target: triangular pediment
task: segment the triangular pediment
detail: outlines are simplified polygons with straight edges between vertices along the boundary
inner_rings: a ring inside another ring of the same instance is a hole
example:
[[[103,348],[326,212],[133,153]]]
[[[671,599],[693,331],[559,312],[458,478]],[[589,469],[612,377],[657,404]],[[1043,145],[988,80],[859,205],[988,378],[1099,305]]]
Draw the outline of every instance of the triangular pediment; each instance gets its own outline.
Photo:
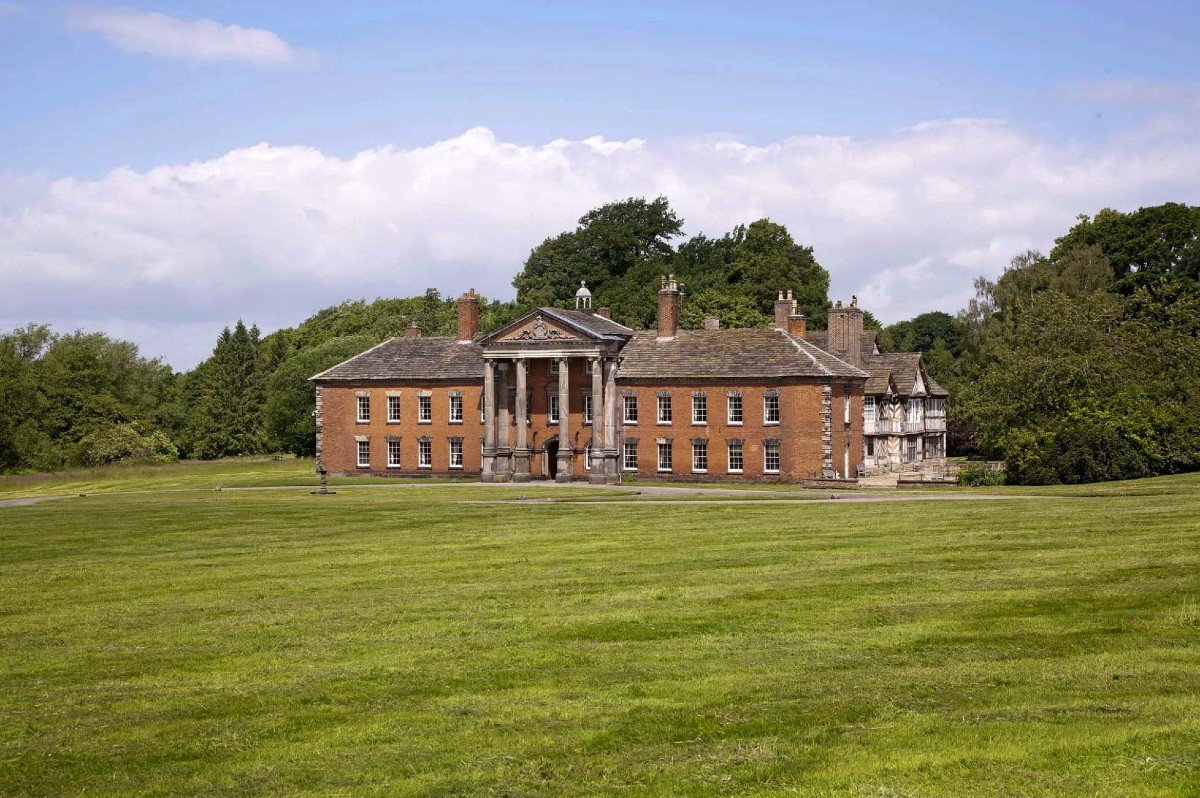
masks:
[[[549,308],[540,308],[530,312],[488,335],[480,342],[485,345],[507,343],[531,344],[546,343],[587,342],[601,340],[601,337],[573,323],[569,319],[559,315]]]

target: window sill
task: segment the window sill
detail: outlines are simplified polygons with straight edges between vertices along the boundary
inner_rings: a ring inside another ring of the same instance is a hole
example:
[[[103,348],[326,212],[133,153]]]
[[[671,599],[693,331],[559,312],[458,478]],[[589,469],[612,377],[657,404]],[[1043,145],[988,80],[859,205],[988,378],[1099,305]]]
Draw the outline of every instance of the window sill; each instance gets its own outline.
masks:
[[[664,473],[668,474],[673,473],[673,470],[668,468],[658,468],[656,472],[657,473]]]
[[[674,422],[668,421],[658,421],[657,423],[656,421],[656,426],[672,426]]]
[[[421,425],[429,425],[433,424],[431,419],[425,420],[420,420],[420,419],[416,422]]]
[[[401,421],[400,419],[388,419],[385,424],[392,425],[398,425],[402,422]]]
[[[781,472],[778,470],[770,470],[764,469],[763,473],[766,475],[777,475]]]
[[[369,463],[365,465],[363,464],[358,464],[355,468],[362,470],[368,470],[370,467]]]
[[[628,473],[636,473],[638,469],[635,465],[635,467],[624,466],[622,470]]]
[[[639,422],[635,419],[632,420],[628,419],[623,419],[622,424],[628,426],[636,426]]]
[[[387,467],[389,469],[397,469],[401,468],[401,464],[388,464]]]
[[[742,474],[744,473],[743,469],[728,469],[727,473],[732,474]]]
[[[451,470],[462,470],[464,466],[460,465],[452,465],[448,467]]]
[[[697,421],[693,420],[691,423],[692,426],[708,426],[707,421]]]
[[[419,465],[418,468],[421,469],[431,469],[432,465],[430,464],[428,465]]]
[[[355,425],[369,425],[371,420],[367,419],[365,420],[361,419],[357,419],[355,423],[357,424]]]
[[[745,421],[739,421],[729,420],[726,425],[733,426],[743,426]]]
[[[782,423],[779,421],[764,421],[762,426],[778,426]]]
[[[456,420],[451,419],[447,423],[451,425],[461,425],[465,422],[462,419]]]
[[[708,469],[692,469],[692,473],[695,474],[706,474],[708,473]]]

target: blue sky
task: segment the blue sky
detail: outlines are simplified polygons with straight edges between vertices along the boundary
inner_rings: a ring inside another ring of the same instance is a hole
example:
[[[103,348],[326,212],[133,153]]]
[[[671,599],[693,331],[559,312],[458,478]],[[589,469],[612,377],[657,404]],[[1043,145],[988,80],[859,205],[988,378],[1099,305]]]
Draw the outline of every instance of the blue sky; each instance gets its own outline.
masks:
[[[147,2],[67,4],[0,1],[0,276],[13,279],[0,310],[5,327],[33,319],[108,329],[186,367],[211,347],[211,332],[241,314],[271,328],[346,297],[406,293],[428,284],[453,292],[472,276],[492,295],[512,294],[507,282],[530,247],[613,194],[666,192],[689,222],[688,232],[720,232],[756,213],[768,213],[805,237],[834,276],[834,291],[867,295],[890,321],[933,307],[953,311],[969,293],[972,273],[996,273],[1020,246],[1048,246],[1078,212],[1172,200],[1199,201],[1187,165],[1200,157],[1195,130],[1200,107],[1200,8],[1193,4],[988,4],[454,3]],[[919,184],[963,234],[955,240],[910,240],[904,186]],[[203,201],[189,206],[177,196],[167,217],[153,198],[182,184],[203,186]],[[760,193],[728,149],[731,142],[755,154]],[[280,241],[258,239],[246,216],[276,220]],[[447,172],[472,175],[436,196],[421,192]],[[196,273],[237,273],[237,291],[194,279]],[[306,242],[291,266],[269,259],[296,239]],[[940,146],[952,154],[945,175],[926,157]],[[477,192],[509,205],[498,209],[462,195]],[[419,195],[421,212],[387,213]],[[593,138],[640,147],[603,151]],[[897,163],[921,164],[922,172],[892,173]],[[841,176],[864,163],[880,164],[850,178]],[[801,203],[800,194],[825,197],[823,205]],[[416,216],[428,235],[404,228]],[[395,169],[395,197],[382,187]],[[342,191],[340,208],[321,204]],[[116,285],[95,297],[94,282]],[[989,200],[993,184],[1006,203]]]

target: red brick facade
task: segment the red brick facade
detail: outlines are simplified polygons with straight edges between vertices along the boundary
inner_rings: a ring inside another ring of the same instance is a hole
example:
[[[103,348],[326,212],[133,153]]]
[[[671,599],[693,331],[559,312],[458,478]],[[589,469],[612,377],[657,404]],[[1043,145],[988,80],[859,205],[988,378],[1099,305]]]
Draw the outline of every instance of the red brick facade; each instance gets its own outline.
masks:
[[[685,480],[764,480],[853,479],[863,461],[862,399],[866,373],[792,335],[804,325],[791,297],[778,301],[779,329],[678,331],[679,293],[673,279],[665,276],[660,294],[660,330],[635,332],[589,310],[539,309],[486,336],[477,336],[478,303],[472,292],[460,299],[458,338],[396,338],[317,375],[318,464],[332,474],[465,476],[498,482],[570,477],[612,483],[625,474]],[[550,408],[560,400],[560,362],[567,370],[568,408],[560,422],[551,420]],[[527,418],[523,441],[517,421],[515,387],[522,374],[525,379]],[[590,413],[616,432],[593,442],[593,426],[585,416],[585,402],[599,390]],[[723,375],[692,379],[691,374]]]
[[[636,441],[637,475],[660,478],[798,481],[822,476],[824,456],[822,405],[823,385],[815,382],[763,383],[755,384],[621,384],[618,410],[620,425],[619,465],[626,474],[625,441]],[[481,420],[482,384],[357,384],[321,386],[322,411],[321,450],[323,466],[332,474],[463,476],[476,477],[480,474],[483,431]],[[862,459],[862,383],[832,383],[830,454],[834,469],[844,478],[844,463],[849,461],[852,474]],[[550,373],[550,362],[533,362],[528,379],[531,474],[535,479],[549,477],[544,456],[546,442],[557,439],[559,425],[548,420],[549,396],[557,396],[558,376]],[[592,391],[592,379],[581,359],[568,365],[571,402],[568,423],[574,450],[573,475],[581,479],[587,476],[582,454],[591,439],[591,427],[584,422],[584,396]],[[771,473],[764,469],[765,441],[779,441],[779,470]],[[707,441],[707,471],[693,471],[693,440]],[[658,440],[671,440],[671,470],[658,469]],[[741,441],[743,466],[740,473],[729,470],[730,441]],[[765,421],[766,394],[778,394],[779,423]],[[450,396],[455,391],[462,395],[463,421],[450,421]],[[658,423],[658,396],[670,396],[672,422]],[[450,467],[451,439],[462,438],[463,467]],[[731,393],[741,396],[742,424],[729,422]],[[693,423],[693,399],[702,394],[707,418],[706,423]],[[428,423],[418,420],[420,393],[429,393],[431,418]],[[369,467],[358,466],[358,438],[369,438]],[[388,466],[388,439],[399,439],[400,465]],[[429,439],[431,462],[428,468],[418,464],[420,439]],[[365,393],[369,399],[370,421],[358,422],[358,397]],[[637,421],[630,423],[625,420],[625,396],[636,397]],[[388,421],[389,394],[398,395],[400,421]],[[845,424],[844,401],[850,396],[850,425]],[[509,446],[515,438],[510,429]]]

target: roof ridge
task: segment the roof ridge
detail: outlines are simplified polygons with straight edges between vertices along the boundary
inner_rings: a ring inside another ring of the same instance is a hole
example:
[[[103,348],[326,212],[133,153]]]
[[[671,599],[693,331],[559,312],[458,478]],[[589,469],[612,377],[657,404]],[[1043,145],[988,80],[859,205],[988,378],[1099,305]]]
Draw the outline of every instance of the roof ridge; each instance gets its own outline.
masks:
[[[822,374],[826,376],[832,375],[829,368],[818,362],[814,355],[807,350],[800,346],[800,342],[784,330],[778,328],[774,328],[776,332],[782,334],[786,340],[790,341],[797,350],[807,356],[812,362],[814,366],[821,370]]]
[[[392,336],[370,348],[354,355],[308,378],[310,381],[322,378],[326,374],[356,359],[376,350],[393,341],[398,340],[398,336]]]

